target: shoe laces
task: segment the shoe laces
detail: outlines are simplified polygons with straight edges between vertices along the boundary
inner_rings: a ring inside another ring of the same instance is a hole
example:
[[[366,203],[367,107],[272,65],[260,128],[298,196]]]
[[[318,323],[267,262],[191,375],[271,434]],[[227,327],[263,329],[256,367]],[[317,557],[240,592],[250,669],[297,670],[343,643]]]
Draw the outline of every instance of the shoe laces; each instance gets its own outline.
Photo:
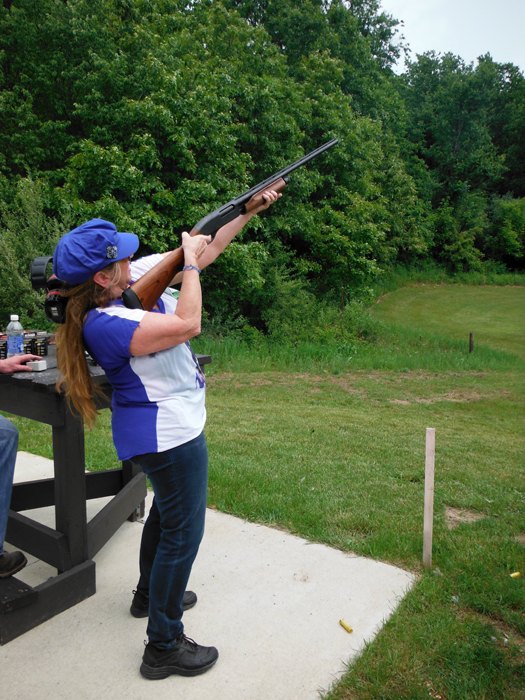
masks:
[[[183,644],[189,646],[190,648],[197,649],[200,645],[191,638],[187,637],[183,632],[175,640],[175,645],[179,645]],[[147,639],[143,641],[145,647],[147,647],[149,643]]]
[[[181,633],[176,639],[176,644],[187,644],[190,646],[196,648],[200,646],[192,639],[188,637],[183,633]]]

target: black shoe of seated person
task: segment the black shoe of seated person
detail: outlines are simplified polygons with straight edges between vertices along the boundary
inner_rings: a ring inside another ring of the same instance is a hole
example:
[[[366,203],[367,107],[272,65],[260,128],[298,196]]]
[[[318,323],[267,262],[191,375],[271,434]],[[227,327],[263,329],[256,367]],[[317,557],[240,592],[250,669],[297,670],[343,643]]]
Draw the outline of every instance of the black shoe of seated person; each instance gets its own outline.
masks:
[[[27,559],[23,553],[19,551],[10,553],[4,552],[0,557],[0,579],[10,577],[22,569],[27,563]]]
[[[149,611],[149,599],[143,594],[138,591],[133,591],[134,597],[130,609],[132,615],[137,618],[143,618],[148,617]],[[195,606],[197,602],[197,597],[195,593],[191,591],[185,591],[183,598],[183,610],[185,611]]]
[[[164,679],[173,674],[185,676],[196,676],[204,673],[216,663],[219,654],[215,647],[205,647],[198,644],[181,633],[170,649],[159,649],[149,642],[146,646],[140,670],[141,675],[150,680],[157,680]]]

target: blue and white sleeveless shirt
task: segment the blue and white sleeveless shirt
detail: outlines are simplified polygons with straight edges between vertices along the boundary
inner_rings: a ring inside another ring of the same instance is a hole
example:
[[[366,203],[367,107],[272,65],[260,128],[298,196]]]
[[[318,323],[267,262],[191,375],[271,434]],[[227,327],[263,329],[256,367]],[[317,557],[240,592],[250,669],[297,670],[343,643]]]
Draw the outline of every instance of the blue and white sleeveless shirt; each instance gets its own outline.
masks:
[[[189,342],[159,352],[137,357],[131,356],[129,348],[133,334],[147,311],[126,308],[120,299],[106,307],[94,309],[88,313],[83,330],[84,338],[98,364],[103,368],[113,388],[112,408],[112,425],[113,437],[119,460],[125,460],[141,454],[165,451],[189,441],[201,434],[206,421],[204,376]],[[163,258],[159,255],[151,255],[131,263],[132,280],[136,281]],[[159,300],[160,313],[174,314],[178,301],[166,291]]]

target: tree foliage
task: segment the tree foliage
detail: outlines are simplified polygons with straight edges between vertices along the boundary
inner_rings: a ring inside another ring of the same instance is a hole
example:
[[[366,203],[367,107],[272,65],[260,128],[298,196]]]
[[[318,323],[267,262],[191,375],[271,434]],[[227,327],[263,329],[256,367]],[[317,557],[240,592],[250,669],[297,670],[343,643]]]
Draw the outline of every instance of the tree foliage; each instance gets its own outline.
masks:
[[[60,237],[70,229],[70,222],[65,214],[59,223],[56,218],[47,216],[44,210],[44,188],[42,184],[28,179],[23,179],[18,182],[15,200],[10,210],[4,211],[0,227],[0,286],[2,290],[0,301],[0,315],[7,325],[10,313],[18,313],[25,328],[34,328],[47,329],[51,327],[43,310],[44,294],[42,290],[34,291],[31,286],[30,276],[31,264],[37,256],[51,256]]]
[[[296,174],[281,201],[257,219],[204,278],[209,314],[268,327],[262,309],[273,303],[286,278],[320,299],[339,299],[343,288],[362,297],[379,270],[394,263],[431,257],[455,268],[477,267],[489,257],[515,267],[523,261],[522,199],[525,195],[522,166],[525,120],[523,76],[514,66],[499,66],[486,55],[475,69],[453,56],[424,55],[408,66],[406,76],[396,77],[390,69],[403,47],[395,40],[397,21],[381,11],[379,0],[201,0],[192,3],[168,0],[14,0],[0,6],[0,198],[6,211],[18,211],[21,182],[30,181],[43,187],[42,214],[61,226],[65,211],[74,225],[95,216],[113,220],[119,229],[139,234],[143,251],[162,251],[177,245],[181,233],[210,211],[327,140],[337,136],[339,145]]]
[[[509,208],[520,212],[525,194],[523,168],[525,160],[524,140],[525,77],[514,65],[495,63],[489,55],[481,56],[476,67],[451,54],[440,56],[430,51],[409,65],[399,82],[406,109],[405,151],[409,170],[415,177],[420,195],[433,210],[431,217],[433,236],[430,251],[434,258],[454,269],[476,268],[483,259],[495,260],[509,264],[523,264],[523,248],[519,241],[521,233],[505,235],[502,216],[506,205],[497,203],[499,198],[515,199]]]

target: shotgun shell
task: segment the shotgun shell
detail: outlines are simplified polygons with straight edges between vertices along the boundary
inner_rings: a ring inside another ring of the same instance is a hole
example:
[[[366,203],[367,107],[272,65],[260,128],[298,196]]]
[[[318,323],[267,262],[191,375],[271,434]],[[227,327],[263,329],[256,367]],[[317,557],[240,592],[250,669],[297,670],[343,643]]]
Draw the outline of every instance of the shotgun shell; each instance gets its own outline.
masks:
[[[521,572],[517,571],[519,572],[515,572],[511,574],[510,573],[510,577],[514,578],[518,578],[521,577]]]
[[[353,631],[351,627],[349,627],[345,621],[341,619],[339,622],[342,627],[349,633],[352,633]]]

